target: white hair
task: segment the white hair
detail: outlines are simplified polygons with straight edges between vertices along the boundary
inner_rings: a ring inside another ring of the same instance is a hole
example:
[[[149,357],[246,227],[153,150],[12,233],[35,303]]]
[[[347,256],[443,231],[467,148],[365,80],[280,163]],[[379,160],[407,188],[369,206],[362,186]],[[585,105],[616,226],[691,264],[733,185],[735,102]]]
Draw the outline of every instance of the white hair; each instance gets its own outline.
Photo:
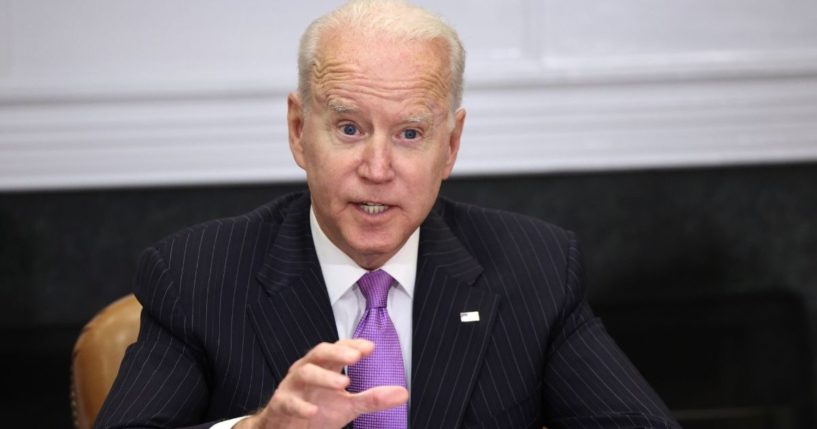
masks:
[[[404,0],[352,0],[344,5],[313,21],[307,28],[301,38],[298,56],[299,81],[298,90],[302,100],[307,100],[310,95],[311,73],[315,63],[321,36],[332,30],[353,29],[368,35],[375,35],[379,37],[390,37],[398,40],[413,41],[440,40],[444,42],[449,53],[450,89],[450,106],[452,112],[460,107],[462,99],[465,52],[456,32],[439,17],[419,7],[411,5]]]

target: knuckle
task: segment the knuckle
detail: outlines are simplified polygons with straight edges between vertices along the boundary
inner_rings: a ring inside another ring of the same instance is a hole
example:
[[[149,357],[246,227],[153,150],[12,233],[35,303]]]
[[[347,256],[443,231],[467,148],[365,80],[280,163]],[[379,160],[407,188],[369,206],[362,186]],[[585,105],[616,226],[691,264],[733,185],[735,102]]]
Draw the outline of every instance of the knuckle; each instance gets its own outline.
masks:
[[[284,413],[284,404],[285,400],[279,395],[274,395],[268,406],[269,409],[274,413]]]
[[[287,396],[278,399],[273,406],[273,409],[279,413],[287,415],[291,414],[291,411],[293,399]]]
[[[294,398],[290,397],[286,397],[282,405],[283,411],[287,414],[292,414],[294,410],[295,406],[294,401],[295,403]]]
[[[307,376],[308,375],[308,371],[306,366],[301,366],[296,369],[293,372],[294,377],[299,381],[303,381]]]
[[[292,372],[298,368],[299,367],[303,365],[305,359],[301,358],[292,363],[292,365],[288,368],[287,372],[288,374]]]

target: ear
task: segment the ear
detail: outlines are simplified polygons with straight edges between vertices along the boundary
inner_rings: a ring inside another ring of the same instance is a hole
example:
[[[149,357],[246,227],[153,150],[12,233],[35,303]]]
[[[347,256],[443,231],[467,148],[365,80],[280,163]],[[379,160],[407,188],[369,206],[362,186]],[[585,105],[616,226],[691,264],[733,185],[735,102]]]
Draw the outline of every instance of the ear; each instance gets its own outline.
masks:
[[[447,179],[450,175],[453,169],[460,146],[461,137],[465,122],[466,112],[464,108],[458,108],[454,115],[454,126],[449,137],[447,158],[444,170],[443,179]]]
[[[305,170],[305,158],[303,148],[304,110],[302,103],[299,96],[296,92],[290,92],[287,98],[287,116],[289,143],[290,149],[294,159],[298,166]]]

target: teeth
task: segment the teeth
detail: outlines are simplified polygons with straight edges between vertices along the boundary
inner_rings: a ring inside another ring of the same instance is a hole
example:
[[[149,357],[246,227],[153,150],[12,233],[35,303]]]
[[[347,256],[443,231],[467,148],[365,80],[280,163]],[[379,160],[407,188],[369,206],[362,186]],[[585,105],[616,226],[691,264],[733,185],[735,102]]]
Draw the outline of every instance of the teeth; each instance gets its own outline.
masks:
[[[386,210],[387,206],[379,204],[373,203],[363,203],[359,205],[366,213],[374,215],[375,214],[379,214]]]

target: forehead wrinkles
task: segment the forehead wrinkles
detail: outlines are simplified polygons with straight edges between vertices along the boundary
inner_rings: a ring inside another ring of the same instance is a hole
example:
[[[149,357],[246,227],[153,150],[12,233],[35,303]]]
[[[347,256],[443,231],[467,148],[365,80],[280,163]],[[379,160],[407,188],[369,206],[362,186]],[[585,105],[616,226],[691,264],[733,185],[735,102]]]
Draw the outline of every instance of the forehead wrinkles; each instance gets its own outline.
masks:
[[[450,95],[450,72],[441,70],[446,68],[438,66],[421,69],[416,64],[412,66],[419,71],[412,76],[408,73],[401,73],[407,77],[387,76],[388,72],[384,73],[366,73],[361,66],[334,59],[321,60],[316,58],[312,70],[311,85],[315,90],[314,96],[318,99],[329,97],[335,92],[350,92],[384,98],[389,98],[402,100],[407,97],[406,92],[416,92],[408,97],[419,96],[423,98],[427,98],[430,104],[440,101],[448,103]]]

